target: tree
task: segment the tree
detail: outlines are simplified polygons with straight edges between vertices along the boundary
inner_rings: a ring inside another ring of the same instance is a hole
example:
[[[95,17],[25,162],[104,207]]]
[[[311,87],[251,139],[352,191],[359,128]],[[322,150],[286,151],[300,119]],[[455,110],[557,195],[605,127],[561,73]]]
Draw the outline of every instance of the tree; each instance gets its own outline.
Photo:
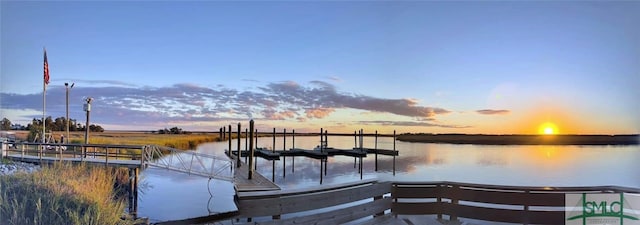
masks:
[[[182,129],[177,127],[174,127],[170,129],[170,133],[173,134],[182,134]]]
[[[10,120],[6,118],[3,118],[1,122],[0,120],[0,130],[10,130],[12,124]]]
[[[104,132],[104,130],[101,126],[93,124],[92,123],[89,127],[89,130],[92,132]]]
[[[66,118],[64,117],[59,117],[55,119],[54,124],[52,128],[52,130],[62,131],[66,131]]]

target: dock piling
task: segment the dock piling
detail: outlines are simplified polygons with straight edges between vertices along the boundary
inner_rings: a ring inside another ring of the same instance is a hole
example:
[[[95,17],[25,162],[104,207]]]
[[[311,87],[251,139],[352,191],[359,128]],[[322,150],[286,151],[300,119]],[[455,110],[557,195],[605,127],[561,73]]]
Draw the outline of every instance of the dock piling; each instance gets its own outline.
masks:
[[[232,145],[231,134],[232,126],[230,125],[228,125],[228,147],[229,155],[231,156],[233,151],[232,150]],[[239,155],[236,157],[240,157]]]
[[[286,129],[283,129],[283,151],[287,150],[286,149]],[[286,177],[286,156],[283,155],[283,177]]]
[[[293,128],[292,133],[292,149],[295,149],[295,131]],[[295,163],[295,157],[292,157],[292,173],[294,173]]]
[[[324,183],[323,182],[323,171],[322,173],[323,169],[323,161],[324,160],[320,159],[320,184]]]
[[[396,132],[394,129],[393,138],[393,148],[394,152],[393,157],[393,174],[395,177],[396,169]]]
[[[237,155],[236,159],[237,163],[236,162],[238,168],[239,167],[241,166],[241,138],[240,140],[241,132],[241,123],[238,123],[237,136]]]
[[[249,129],[245,128],[245,151],[248,153],[248,142],[250,138],[248,134],[248,130]],[[247,162],[248,154],[246,154],[245,155],[244,159],[246,165]]]
[[[321,152],[325,152],[322,150],[324,150],[323,141],[324,141],[323,134],[323,128],[321,128],[320,133],[320,145],[319,147]]]
[[[253,159],[254,155],[253,136],[254,125],[254,121],[252,120],[250,120],[249,129],[251,130],[248,138],[252,139],[249,142],[249,158],[248,179],[251,180],[253,176],[253,168],[252,164],[254,163]]]
[[[275,152],[276,140],[276,128],[274,126],[273,130],[273,134],[272,137],[273,141],[272,146],[272,152],[276,153]],[[272,182],[275,182],[275,160],[272,160]]]
[[[378,169],[378,151],[377,147],[378,143],[378,132],[376,129],[375,134],[375,143],[374,147],[375,153],[375,170],[377,173]]]
[[[258,131],[259,130],[255,129],[255,148],[258,148]],[[257,170],[257,163],[258,165],[257,161],[258,157],[254,155],[254,170]]]

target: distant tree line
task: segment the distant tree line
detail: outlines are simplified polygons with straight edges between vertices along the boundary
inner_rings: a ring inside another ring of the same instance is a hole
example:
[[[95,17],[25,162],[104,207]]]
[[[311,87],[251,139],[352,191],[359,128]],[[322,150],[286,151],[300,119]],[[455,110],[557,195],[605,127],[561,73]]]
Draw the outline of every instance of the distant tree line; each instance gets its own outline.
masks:
[[[28,140],[33,140],[36,134],[40,135],[42,131],[43,124],[42,119],[33,118],[31,123],[30,123],[25,126],[18,124],[13,124],[8,118],[3,118],[0,122],[0,126],[1,130],[30,130]],[[58,131],[66,131],[66,127],[67,121],[65,117],[59,117],[54,119],[50,116],[45,119],[46,128],[47,132]],[[74,119],[69,119],[69,131],[85,131],[86,127],[83,123],[79,123]],[[104,128],[99,125],[93,124],[89,124],[89,132],[104,132]]]
[[[160,129],[157,131],[153,131],[153,133],[164,134],[187,134],[191,133],[187,131],[183,131],[181,128],[175,127],[171,127],[173,128],[167,129],[168,128]]]

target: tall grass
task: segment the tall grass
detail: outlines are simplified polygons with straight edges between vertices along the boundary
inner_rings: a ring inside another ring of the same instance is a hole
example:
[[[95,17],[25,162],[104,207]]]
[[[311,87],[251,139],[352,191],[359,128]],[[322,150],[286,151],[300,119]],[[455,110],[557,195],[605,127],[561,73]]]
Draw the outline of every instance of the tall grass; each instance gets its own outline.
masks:
[[[156,145],[185,150],[192,150],[202,143],[218,141],[220,138],[216,135],[194,134],[158,134],[136,133],[133,132],[129,133],[124,132],[122,133],[117,133],[102,133],[91,136],[90,135],[89,142],[93,144],[103,144],[126,145]],[[84,139],[78,138],[72,138],[70,142],[84,143]]]
[[[125,208],[125,202],[115,199],[114,185],[115,176],[111,168],[101,167],[91,167],[84,165],[72,165],[68,163],[57,163],[49,166],[44,165],[40,171],[29,173],[17,173],[13,175],[0,176],[0,224],[131,224],[131,221],[120,220]]]

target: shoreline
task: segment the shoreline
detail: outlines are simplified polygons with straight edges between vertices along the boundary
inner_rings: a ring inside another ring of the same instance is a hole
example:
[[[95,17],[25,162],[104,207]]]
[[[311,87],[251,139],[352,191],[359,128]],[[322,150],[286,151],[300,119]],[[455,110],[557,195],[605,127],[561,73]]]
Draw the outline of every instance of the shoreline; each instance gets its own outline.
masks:
[[[40,166],[36,164],[27,163],[14,161],[5,162],[4,160],[0,160],[0,176],[9,175],[13,175],[13,174],[22,172],[31,173],[40,170]]]
[[[420,133],[416,134],[406,133],[396,135],[398,141],[424,143],[461,144],[504,145],[640,145],[640,134],[597,135],[581,134],[577,135],[573,134],[548,135],[518,134],[501,135],[485,134],[436,134]],[[227,141],[221,138],[217,132],[206,133],[202,132],[194,132],[190,134],[156,134],[148,132],[116,131],[107,131],[98,133],[91,133],[90,142],[96,144],[129,144],[133,145],[154,144],[181,149],[195,149],[199,144],[211,142]],[[76,143],[82,139],[83,134],[79,132],[72,132],[70,138],[71,142]],[[27,131],[19,131],[15,133],[18,140],[26,141]],[[329,136],[354,136],[354,133],[328,133]],[[313,133],[296,133],[295,136],[317,136],[321,134]],[[274,134],[270,132],[259,132],[258,137],[270,137]],[[393,134],[384,134],[380,133],[378,137],[393,137]],[[376,136],[370,132],[363,135],[369,137]],[[284,134],[276,132],[276,136],[280,137]],[[55,135],[64,134],[61,132],[54,132]],[[232,137],[236,137],[236,133],[232,133]],[[287,133],[287,137],[293,134]]]
[[[640,145],[640,135],[552,135],[478,135],[456,134],[402,134],[397,137],[397,141],[424,143],[460,144],[500,145]]]

